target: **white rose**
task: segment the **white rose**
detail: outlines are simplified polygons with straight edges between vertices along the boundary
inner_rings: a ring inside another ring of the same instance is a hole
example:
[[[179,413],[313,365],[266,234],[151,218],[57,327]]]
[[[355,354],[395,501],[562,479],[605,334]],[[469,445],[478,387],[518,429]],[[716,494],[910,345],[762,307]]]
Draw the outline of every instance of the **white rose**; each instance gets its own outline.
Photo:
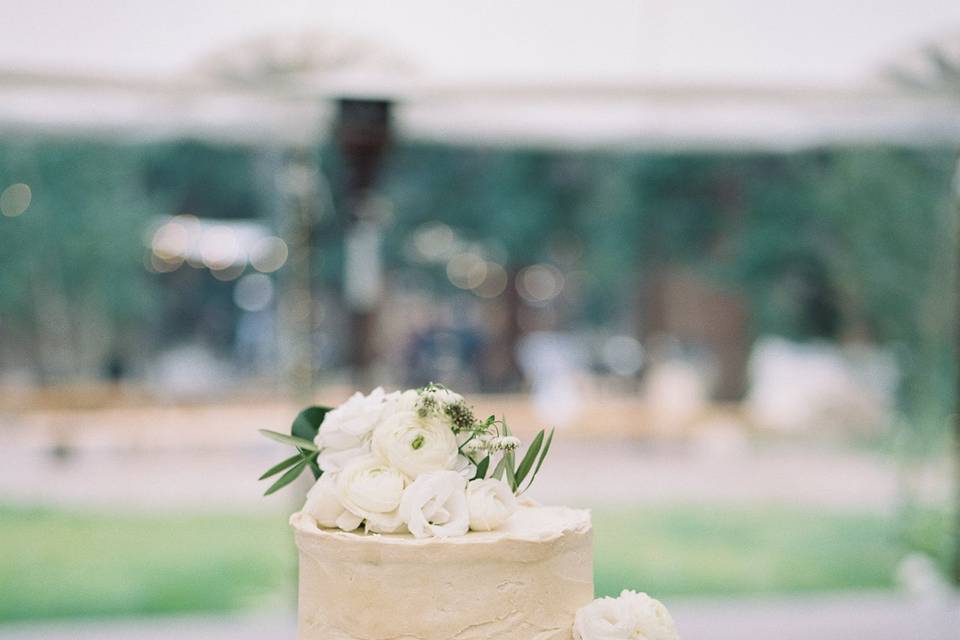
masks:
[[[624,590],[618,598],[599,598],[578,610],[576,614],[573,631],[575,640],[680,640],[673,619],[663,604],[645,594]]]
[[[395,533],[404,527],[398,511],[406,482],[404,477],[401,473],[385,464],[383,460],[371,454],[355,458],[347,463],[337,476],[336,483],[336,497],[347,511],[366,521],[367,530],[383,533]]]
[[[360,524],[362,519],[351,513],[344,508],[337,495],[336,480],[336,475],[327,473],[320,477],[308,493],[306,502],[301,511],[305,512],[315,519],[319,526],[330,528],[339,528],[349,531],[356,529]]]
[[[493,479],[471,481],[467,488],[467,502],[469,514],[469,525],[471,530],[478,531],[491,531],[501,526],[516,510],[516,500],[514,495],[507,484],[501,480]]]
[[[351,459],[369,452],[372,432],[380,422],[386,408],[387,396],[379,386],[366,396],[357,392],[346,401],[326,414],[315,440],[321,451],[318,457],[318,465],[326,472],[337,472]]]
[[[432,471],[453,469],[456,465],[458,454],[457,440],[448,423],[441,418],[432,416],[421,417],[414,411],[403,411],[387,416],[374,432],[372,440],[372,450],[413,481],[421,474]]]
[[[442,470],[423,473],[405,490],[400,507],[400,514],[410,532],[417,538],[461,536],[467,533],[469,525],[469,518],[464,478],[455,471]]]

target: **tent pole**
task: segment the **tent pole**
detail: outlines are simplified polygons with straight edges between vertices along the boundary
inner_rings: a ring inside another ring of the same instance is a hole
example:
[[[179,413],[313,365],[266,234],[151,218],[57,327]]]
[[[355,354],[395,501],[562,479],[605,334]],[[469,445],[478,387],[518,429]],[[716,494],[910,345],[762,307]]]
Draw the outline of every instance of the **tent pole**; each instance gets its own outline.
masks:
[[[954,326],[954,383],[954,391],[952,421],[953,433],[953,458],[955,482],[953,552],[951,572],[954,583],[960,587],[960,162],[958,162],[953,183],[953,203],[951,213],[954,217],[953,221],[957,252],[954,256],[954,266],[955,274],[953,284],[954,307],[955,313],[953,320]]]
[[[349,312],[349,359],[354,385],[361,387],[371,386],[373,375],[371,369],[376,359],[376,321],[382,295],[382,276],[380,262],[380,241],[385,215],[374,192],[392,136],[391,125],[392,102],[386,100],[345,98],[339,100],[335,136],[340,158],[341,177],[339,181],[341,221],[345,230],[345,258],[343,289],[345,302]]]

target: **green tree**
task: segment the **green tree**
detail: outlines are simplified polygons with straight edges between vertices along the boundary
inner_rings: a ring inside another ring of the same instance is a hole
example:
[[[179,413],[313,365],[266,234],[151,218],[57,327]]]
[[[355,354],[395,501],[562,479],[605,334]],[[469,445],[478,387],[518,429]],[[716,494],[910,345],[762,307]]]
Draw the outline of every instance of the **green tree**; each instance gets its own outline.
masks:
[[[31,340],[38,375],[48,381],[95,375],[111,351],[137,346],[119,344],[125,337],[133,337],[154,310],[153,290],[143,265],[145,224],[150,213],[157,213],[141,189],[142,175],[141,155],[135,148],[104,143],[37,141],[7,142],[0,147],[0,189],[12,183],[28,184],[33,197],[27,210],[17,217],[0,217],[0,312],[3,318],[2,331],[7,339]]]

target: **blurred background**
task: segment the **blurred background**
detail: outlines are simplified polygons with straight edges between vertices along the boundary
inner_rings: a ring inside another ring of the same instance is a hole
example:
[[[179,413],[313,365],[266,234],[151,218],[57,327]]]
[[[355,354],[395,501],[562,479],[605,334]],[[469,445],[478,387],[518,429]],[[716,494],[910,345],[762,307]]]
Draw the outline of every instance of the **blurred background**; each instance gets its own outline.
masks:
[[[410,387],[437,380],[465,393],[481,414],[504,414],[521,435],[555,425],[559,435],[534,492],[539,500],[594,508],[597,593],[644,589],[668,603],[686,639],[960,638],[957,411],[957,163],[960,144],[960,4],[946,0],[809,1],[693,0],[306,2],[92,0],[82,4],[5,1],[0,73],[0,638],[293,638],[297,563],[285,516],[300,505],[306,484],[265,499],[256,477],[283,454],[255,429],[285,430],[302,404],[342,402],[354,389]]]

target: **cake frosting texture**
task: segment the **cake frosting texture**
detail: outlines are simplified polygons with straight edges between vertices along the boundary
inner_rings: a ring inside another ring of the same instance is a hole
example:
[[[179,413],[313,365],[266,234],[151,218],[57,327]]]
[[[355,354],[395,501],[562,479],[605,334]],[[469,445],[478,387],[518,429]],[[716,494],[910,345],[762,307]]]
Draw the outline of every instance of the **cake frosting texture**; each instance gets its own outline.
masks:
[[[589,511],[525,504],[497,531],[473,532],[458,537],[417,539],[409,535],[374,535],[319,528],[312,517],[302,512],[291,516],[300,555],[299,640],[570,640],[575,612],[593,599],[592,534]]]

